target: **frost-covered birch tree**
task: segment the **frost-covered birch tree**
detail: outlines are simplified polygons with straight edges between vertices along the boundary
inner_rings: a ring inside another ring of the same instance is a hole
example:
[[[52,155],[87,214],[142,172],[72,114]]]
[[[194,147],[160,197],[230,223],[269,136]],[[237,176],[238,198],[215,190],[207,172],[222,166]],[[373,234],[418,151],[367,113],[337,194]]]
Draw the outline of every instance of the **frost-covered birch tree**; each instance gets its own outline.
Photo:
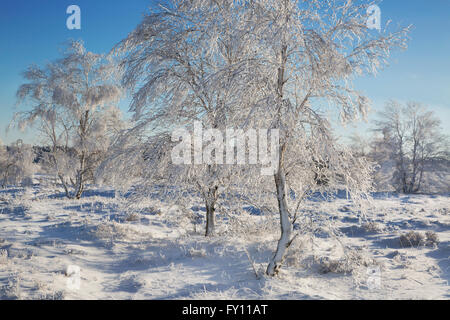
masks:
[[[355,77],[365,74],[374,74],[385,65],[392,49],[405,47],[408,28],[393,32],[370,30],[367,24],[369,3],[364,1],[342,1],[257,0],[248,2],[244,9],[253,11],[255,50],[255,58],[263,62],[255,74],[259,79],[266,97],[254,105],[260,111],[260,126],[280,127],[279,154],[279,164],[274,180],[281,226],[281,235],[277,249],[267,269],[267,274],[272,275],[276,274],[281,266],[287,249],[293,240],[293,223],[298,204],[289,198],[292,188],[295,194],[300,194],[295,187],[305,188],[304,181],[295,178],[295,164],[300,162],[295,160],[296,151],[302,135],[298,130],[303,126],[305,131],[314,133],[316,143],[306,150],[310,150],[328,164],[324,166],[341,176],[342,188],[348,189],[354,201],[369,190],[368,174],[369,166],[357,162],[348,152],[340,153],[336,144],[327,133],[326,127],[327,119],[321,111],[326,110],[325,106],[337,108],[344,123],[365,115],[369,107],[369,101],[364,95],[353,88],[352,82]]]
[[[245,24],[243,15],[248,14],[236,1],[213,1],[196,0],[192,1],[175,1],[163,4],[145,16],[137,28],[117,46],[117,52],[121,57],[124,70],[123,84],[134,92],[131,107],[137,126],[129,132],[133,137],[140,136],[145,132],[149,138],[144,144],[149,153],[146,160],[143,180],[146,185],[171,185],[170,194],[185,197],[186,193],[193,192],[202,198],[206,208],[206,237],[215,233],[215,214],[218,198],[233,184],[239,168],[225,165],[222,146],[226,129],[240,124],[241,108],[259,92],[251,70],[248,66],[254,56],[247,44],[252,34]],[[185,149],[183,163],[172,163],[171,152],[181,138],[179,130],[189,131],[191,135],[186,144],[193,149]],[[194,130],[194,123],[200,124],[200,130]],[[215,134],[207,136],[210,129],[215,130]],[[196,138],[201,142],[195,143]]]
[[[46,162],[52,173],[56,174],[68,197],[78,199],[82,196],[86,183],[93,180],[93,172],[100,162],[109,143],[109,135],[112,127],[117,125],[120,113],[116,106],[121,94],[121,90],[116,80],[116,67],[102,55],[87,51],[81,41],[71,41],[68,46],[62,58],[50,63],[44,69],[34,65],[28,68],[23,75],[28,82],[20,86],[17,92],[18,102],[30,106],[30,110],[16,113],[14,123],[22,129],[37,124],[45,143],[50,145],[51,151],[47,156]]]

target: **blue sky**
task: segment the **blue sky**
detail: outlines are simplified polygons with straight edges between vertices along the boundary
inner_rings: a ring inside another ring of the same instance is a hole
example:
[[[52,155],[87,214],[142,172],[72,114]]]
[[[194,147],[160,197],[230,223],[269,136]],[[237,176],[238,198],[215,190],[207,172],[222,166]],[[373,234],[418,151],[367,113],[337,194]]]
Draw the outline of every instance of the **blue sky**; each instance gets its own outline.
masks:
[[[35,132],[31,129],[24,133],[13,130],[6,134],[5,130],[15,111],[15,92],[23,80],[20,73],[33,63],[41,65],[58,57],[64,42],[71,38],[76,39],[83,39],[88,49],[95,52],[107,52],[139,23],[142,15],[155,1],[148,0],[109,1],[100,0],[0,0],[0,138],[5,144],[20,138],[29,143],[38,143]],[[373,102],[375,111],[381,108],[388,99],[394,98],[403,101],[415,100],[428,105],[440,118],[445,132],[450,135],[450,0],[385,0],[380,5],[383,23],[390,19],[395,24],[414,25],[407,51],[395,53],[392,57],[390,66],[376,77],[368,77],[356,80],[356,87],[366,93]],[[81,8],[82,22],[81,30],[67,30],[66,25],[66,8],[72,4],[76,4]],[[368,132],[368,125],[360,124],[355,129],[337,130],[340,135],[356,130],[364,134]],[[124,101],[121,106],[126,113],[128,107]],[[22,111],[27,106],[21,106]]]

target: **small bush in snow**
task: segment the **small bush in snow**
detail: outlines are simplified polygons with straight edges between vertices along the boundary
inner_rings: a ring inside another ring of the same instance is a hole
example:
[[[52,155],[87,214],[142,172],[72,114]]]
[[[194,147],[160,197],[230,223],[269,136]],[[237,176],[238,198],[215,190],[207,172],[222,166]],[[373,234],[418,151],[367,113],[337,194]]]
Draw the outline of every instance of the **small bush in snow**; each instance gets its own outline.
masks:
[[[372,221],[370,222],[364,223],[362,226],[363,230],[368,233],[380,233],[384,231],[384,227],[380,224]]]
[[[422,234],[418,232],[411,231],[406,234],[400,236],[400,243],[402,247],[417,247],[424,244],[425,238]]]
[[[97,226],[97,227],[93,232],[95,236],[96,237],[100,239],[122,239],[126,237],[127,235],[126,229],[119,224],[117,223],[111,222],[113,223],[103,223]]]
[[[135,212],[131,212],[133,213],[128,214],[125,219],[125,221],[130,222],[140,221],[140,215],[137,213]]]
[[[328,257],[324,257],[319,260],[319,271],[324,274],[329,273],[345,274],[352,273],[358,268],[363,267],[367,267],[377,265],[376,261],[360,250],[350,250],[346,252],[345,257],[338,259],[331,259]]]
[[[426,244],[429,246],[434,246],[438,244],[439,244],[439,240],[438,236],[435,232],[431,231],[427,231],[426,234]]]
[[[400,242],[403,247],[416,247],[425,245],[428,246],[434,246],[438,244],[439,242],[438,236],[435,232],[431,231],[427,231],[424,237],[424,235],[418,232],[411,231],[411,232],[401,236],[400,238]]]
[[[116,222],[104,221],[95,228],[92,232],[93,236],[99,239],[106,240],[110,241],[111,243],[116,240],[126,241],[130,241],[140,239],[147,239],[151,237],[151,234],[142,232],[130,225],[122,224]]]
[[[353,271],[353,267],[344,259],[332,259],[328,257],[324,257],[319,260],[319,272],[323,274],[332,273],[341,274],[345,274],[350,273]]]

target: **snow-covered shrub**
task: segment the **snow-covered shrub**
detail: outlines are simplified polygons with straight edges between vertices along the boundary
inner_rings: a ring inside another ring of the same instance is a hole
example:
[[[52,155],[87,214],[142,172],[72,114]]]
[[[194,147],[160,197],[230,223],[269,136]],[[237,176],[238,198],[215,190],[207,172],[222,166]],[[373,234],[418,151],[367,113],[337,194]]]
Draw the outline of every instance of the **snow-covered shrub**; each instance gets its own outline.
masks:
[[[93,233],[96,238],[103,239],[108,239],[112,240],[123,239],[127,237],[129,230],[124,226],[118,223],[114,222],[104,222],[100,224],[94,229]]]
[[[425,243],[425,239],[424,235],[418,232],[411,231],[406,234],[402,235],[401,235],[399,240],[402,247],[417,247],[424,244]]]
[[[334,259],[327,257],[323,257],[319,259],[320,272],[324,274],[329,273],[347,274],[357,270],[357,269],[362,267],[366,268],[377,264],[377,262],[366,253],[361,250],[349,249],[351,250],[346,250],[344,257],[338,259]]]
[[[8,146],[4,146],[0,145],[0,183],[2,187],[6,187],[7,185],[24,186],[28,186],[32,184],[32,176],[36,170],[36,166],[34,163],[34,153],[31,146],[23,144],[20,140]]]
[[[371,221],[364,223],[362,226],[363,230],[368,233],[382,233],[385,229],[385,228],[381,223],[373,222],[375,221]]]
[[[426,245],[429,246],[434,246],[439,244],[439,239],[438,234],[432,231],[427,231],[425,235],[426,237]]]
[[[136,226],[125,224],[118,223],[114,221],[104,221],[96,226],[91,232],[93,236],[99,239],[103,240],[107,240],[111,244],[118,240],[123,241],[132,241],[151,238],[151,234],[142,231]]]
[[[133,222],[140,221],[141,217],[139,214],[140,213],[134,212],[130,212],[132,213],[128,213],[125,218],[125,221],[129,222]]]
[[[438,236],[435,232],[431,231],[427,231],[424,236],[422,233],[418,232],[411,231],[408,233],[400,236],[400,243],[402,247],[416,247],[425,245],[428,246],[434,246],[438,244],[439,244],[439,240]]]
[[[346,259],[332,259],[328,257],[324,257],[319,260],[320,269],[320,273],[325,274],[329,273],[344,274],[352,273],[353,267]]]

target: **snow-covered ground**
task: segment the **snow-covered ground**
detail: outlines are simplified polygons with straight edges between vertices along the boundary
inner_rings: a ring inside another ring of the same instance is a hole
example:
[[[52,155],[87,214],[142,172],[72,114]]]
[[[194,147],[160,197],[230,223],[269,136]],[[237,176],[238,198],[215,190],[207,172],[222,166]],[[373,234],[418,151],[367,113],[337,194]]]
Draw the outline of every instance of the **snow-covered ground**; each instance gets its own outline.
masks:
[[[111,190],[96,188],[90,189],[82,200],[66,200],[59,192],[37,186],[27,188],[11,188],[0,191],[0,299],[449,299],[450,261],[450,196],[417,195],[413,196],[376,195],[367,216],[373,221],[369,225],[353,211],[345,198],[332,201],[308,201],[304,211],[314,215],[326,215],[346,237],[331,237],[324,233],[314,238],[300,235],[293,244],[283,268],[277,278],[264,277],[264,270],[275,248],[279,234],[277,218],[250,214],[248,210],[233,218],[218,214],[219,235],[207,240],[203,235],[203,224],[195,226],[174,207],[170,207],[155,199],[130,207],[128,202]],[[424,234],[431,230],[438,236],[439,244],[432,241],[411,247],[403,246],[399,239],[410,230]],[[202,213],[201,204],[192,202],[192,213]],[[70,266],[80,267],[79,282],[76,275]]]

